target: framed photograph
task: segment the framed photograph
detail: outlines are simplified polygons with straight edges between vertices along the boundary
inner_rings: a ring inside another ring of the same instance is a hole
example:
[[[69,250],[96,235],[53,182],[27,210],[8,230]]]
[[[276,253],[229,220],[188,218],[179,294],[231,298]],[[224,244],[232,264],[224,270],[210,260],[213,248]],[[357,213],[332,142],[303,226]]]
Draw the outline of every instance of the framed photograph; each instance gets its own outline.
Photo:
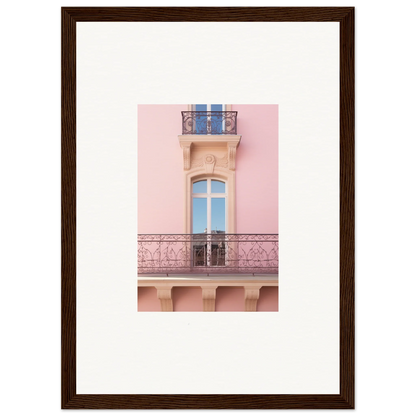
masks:
[[[192,104],[188,105],[138,105],[138,242],[138,311],[278,311],[278,105]]]
[[[261,408],[354,409],[354,8],[213,8],[63,8],[62,18],[62,409]]]

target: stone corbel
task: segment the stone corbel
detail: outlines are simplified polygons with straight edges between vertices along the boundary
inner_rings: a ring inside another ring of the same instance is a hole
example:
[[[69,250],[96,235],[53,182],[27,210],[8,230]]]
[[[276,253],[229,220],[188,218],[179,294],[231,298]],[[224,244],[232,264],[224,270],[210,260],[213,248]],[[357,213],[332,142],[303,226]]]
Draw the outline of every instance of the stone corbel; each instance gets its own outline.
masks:
[[[203,307],[203,311],[211,311],[215,312],[215,306],[216,292],[217,286],[213,287],[214,286],[205,287],[201,286],[202,292]]]
[[[245,311],[256,311],[257,309],[257,302],[259,298],[260,290],[261,286],[251,286],[249,287],[245,287]]]
[[[228,165],[229,169],[235,171],[235,164],[236,154],[238,143],[231,142],[233,143],[230,143],[229,141],[227,145],[228,149]]]
[[[160,286],[156,286],[157,292],[157,296],[160,301],[161,309],[161,311],[173,311],[172,292],[172,287]]]
[[[183,150],[184,169],[185,170],[190,170],[191,164],[191,143],[182,143],[181,146]]]

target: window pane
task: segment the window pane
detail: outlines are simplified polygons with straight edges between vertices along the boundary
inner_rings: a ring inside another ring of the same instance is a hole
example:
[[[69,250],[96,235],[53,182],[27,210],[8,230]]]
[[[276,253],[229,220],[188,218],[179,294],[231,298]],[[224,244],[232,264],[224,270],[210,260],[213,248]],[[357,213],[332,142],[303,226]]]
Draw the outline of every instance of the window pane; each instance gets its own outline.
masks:
[[[199,181],[194,183],[193,186],[193,193],[207,193],[207,181],[205,180],[201,181]]]
[[[193,233],[202,233],[207,232],[207,198],[193,198]]]
[[[211,111],[223,111],[222,106],[222,104],[211,104]]]
[[[225,183],[220,181],[212,180],[211,183],[211,192],[214,193],[225,193]]]
[[[195,116],[195,121],[196,133],[199,134],[207,134],[207,104],[196,104],[195,107],[196,111],[203,111],[203,113],[197,113]]]
[[[220,113],[215,113],[216,111],[218,112],[222,111],[222,104],[212,104],[211,107],[211,111],[214,113],[211,113],[211,134],[221,134],[223,129],[222,114]]]
[[[211,198],[211,224],[212,232],[219,231],[225,232],[225,198]]]

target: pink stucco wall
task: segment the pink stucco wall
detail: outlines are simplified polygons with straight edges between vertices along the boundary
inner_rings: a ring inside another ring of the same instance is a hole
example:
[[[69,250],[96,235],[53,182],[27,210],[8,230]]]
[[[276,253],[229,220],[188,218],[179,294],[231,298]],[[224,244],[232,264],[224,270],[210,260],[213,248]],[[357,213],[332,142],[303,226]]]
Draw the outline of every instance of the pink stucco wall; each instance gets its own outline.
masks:
[[[181,134],[181,111],[187,111],[187,105],[138,105],[138,234],[168,234],[183,233],[184,207],[183,153],[177,137]],[[232,105],[232,111],[238,111],[237,122],[237,133],[243,136],[236,156],[236,213],[237,233],[278,233],[278,105]],[[244,310],[243,288],[218,288],[216,304],[216,309],[220,311],[235,310]],[[202,310],[202,299],[195,288],[174,288],[174,310]],[[269,311],[278,310],[278,288],[262,288],[257,310]],[[138,297],[138,310],[160,310],[155,290],[141,288]]]
[[[187,110],[187,105],[138,105],[138,198],[137,202],[138,210],[138,233],[162,234],[183,233],[183,153],[178,140],[178,136],[181,132],[181,111]]]
[[[242,135],[241,143],[237,151],[236,164],[236,199],[237,233],[278,233],[278,105],[232,105],[232,111],[238,111],[237,122],[237,132]]]

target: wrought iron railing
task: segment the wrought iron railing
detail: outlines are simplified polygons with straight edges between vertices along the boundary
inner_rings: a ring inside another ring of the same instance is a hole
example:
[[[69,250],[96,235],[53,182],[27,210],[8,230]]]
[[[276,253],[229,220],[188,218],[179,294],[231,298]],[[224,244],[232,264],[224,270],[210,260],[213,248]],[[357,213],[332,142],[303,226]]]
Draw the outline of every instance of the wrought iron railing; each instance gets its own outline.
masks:
[[[195,135],[197,134],[224,135],[237,134],[237,111],[182,111],[182,135],[191,134]]]
[[[149,274],[236,274],[278,274],[278,234],[229,234],[220,233],[216,234],[138,234],[138,275]]]

